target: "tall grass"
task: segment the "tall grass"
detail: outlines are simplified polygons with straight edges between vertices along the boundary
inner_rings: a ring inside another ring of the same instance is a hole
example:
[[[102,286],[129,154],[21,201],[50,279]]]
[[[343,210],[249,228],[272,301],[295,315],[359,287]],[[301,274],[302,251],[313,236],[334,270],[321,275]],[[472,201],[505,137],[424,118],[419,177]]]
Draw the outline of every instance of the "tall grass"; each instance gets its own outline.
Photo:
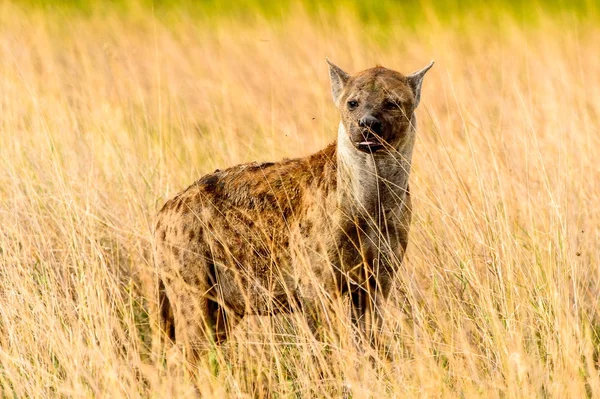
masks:
[[[598,9],[590,2],[571,10],[558,3],[547,9],[540,4],[513,9],[498,3],[463,10],[449,1],[443,9],[414,3],[405,9],[387,2],[385,23],[347,3],[347,7],[289,5],[269,13],[249,1],[243,14],[165,4],[123,3],[107,7],[97,2],[84,9],[3,2],[0,6],[0,397],[162,397],[200,393],[205,397],[337,397],[345,392],[353,397],[600,397],[598,366],[600,278],[600,164],[596,157],[600,142],[600,60],[596,50],[600,37]],[[243,162],[309,155],[335,139],[338,116],[330,98],[325,55],[352,73],[378,63],[408,73],[435,59],[437,64],[425,79],[411,182],[415,210],[408,252],[386,314],[385,339],[390,356],[355,349],[344,315],[331,315],[335,342],[329,348],[311,338],[298,317],[247,318],[228,345],[213,351],[211,364],[191,378],[179,357],[165,359],[164,348],[151,345],[157,334],[148,313],[156,297],[151,231],[154,215],[164,201],[206,172]]]

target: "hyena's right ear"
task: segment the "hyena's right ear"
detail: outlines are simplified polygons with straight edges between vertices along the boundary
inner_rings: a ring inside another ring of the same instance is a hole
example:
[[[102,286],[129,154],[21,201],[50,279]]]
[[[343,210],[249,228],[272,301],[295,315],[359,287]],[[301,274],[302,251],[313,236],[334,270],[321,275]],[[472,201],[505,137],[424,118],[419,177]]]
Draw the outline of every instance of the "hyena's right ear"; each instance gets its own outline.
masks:
[[[344,88],[350,77],[349,75],[340,68],[334,64],[327,58],[326,58],[329,68],[331,84],[331,88],[333,100],[335,105],[339,107],[339,101]]]

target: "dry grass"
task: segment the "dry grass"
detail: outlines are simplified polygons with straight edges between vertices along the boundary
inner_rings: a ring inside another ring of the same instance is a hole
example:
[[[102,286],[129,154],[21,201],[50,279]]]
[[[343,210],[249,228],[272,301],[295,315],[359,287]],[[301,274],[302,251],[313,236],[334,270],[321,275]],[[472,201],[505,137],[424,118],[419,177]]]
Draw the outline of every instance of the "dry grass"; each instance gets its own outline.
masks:
[[[411,185],[416,210],[407,260],[399,272],[398,291],[387,310],[386,337],[392,360],[355,350],[343,316],[332,323],[337,337],[327,355],[294,318],[287,328],[285,319],[249,318],[230,345],[213,353],[211,366],[198,372],[198,386],[204,397],[337,397],[348,383],[353,397],[600,397],[600,380],[598,372],[600,276],[600,164],[598,160],[600,113],[597,9],[584,17],[540,11],[535,22],[523,24],[497,7],[486,14],[445,21],[431,8],[414,29],[396,22],[380,28],[366,27],[350,12],[308,14],[300,9],[275,19],[223,17],[217,20],[180,14],[163,19],[142,8],[73,14],[1,3],[0,18],[0,397],[163,397],[193,393],[193,385],[176,358],[165,367],[164,356],[151,346],[152,331],[147,311],[155,297],[154,272],[151,255],[151,226],[156,212],[165,200],[208,171],[240,162],[302,156],[318,150],[334,139],[338,118],[330,98],[325,55],[352,73],[379,63],[407,73],[435,59],[437,64],[425,79]]]

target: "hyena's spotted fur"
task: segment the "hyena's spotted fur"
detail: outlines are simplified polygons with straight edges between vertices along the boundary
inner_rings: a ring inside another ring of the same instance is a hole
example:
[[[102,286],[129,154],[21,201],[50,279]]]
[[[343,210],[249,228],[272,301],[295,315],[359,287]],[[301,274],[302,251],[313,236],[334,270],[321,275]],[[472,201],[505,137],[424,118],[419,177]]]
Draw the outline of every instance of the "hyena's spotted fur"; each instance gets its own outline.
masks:
[[[318,290],[333,295],[350,294],[356,323],[361,324],[369,313],[377,310],[388,295],[394,274],[402,259],[406,248],[411,214],[411,206],[408,182],[415,131],[414,111],[419,102],[422,78],[431,65],[409,76],[378,66],[351,77],[330,62],[333,99],[341,114],[337,142],[309,157],[274,163],[256,163],[241,165],[207,175],[166,203],[157,216],[155,255],[160,274],[162,310],[173,338],[184,345],[189,353],[196,357],[211,341],[222,342],[234,323],[246,314],[271,314],[299,309],[303,310],[312,329],[317,331]]]

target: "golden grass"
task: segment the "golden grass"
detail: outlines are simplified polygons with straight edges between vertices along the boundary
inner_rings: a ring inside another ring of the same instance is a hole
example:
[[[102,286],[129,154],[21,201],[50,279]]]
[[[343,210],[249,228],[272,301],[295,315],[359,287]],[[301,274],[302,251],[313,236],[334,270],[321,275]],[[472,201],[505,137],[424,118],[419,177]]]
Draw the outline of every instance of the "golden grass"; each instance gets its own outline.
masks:
[[[598,368],[600,276],[600,168],[596,153],[600,147],[600,59],[597,53],[600,32],[596,19],[539,11],[536,22],[525,25],[496,7],[489,15],[444,22],[432,9],[415,29],[392,23],[375,34],[352,13],[309,14],[299,9],[278,19],[224,17],[206,22],[180,14],[166,22],[143,8],[123,14],[113,11],[71,14],[1,3],[0,12],[0,397],[162,397],[191,394],[195,385],[177,357],[165,364],[164,353],[150,344],[156,334],[146,313],[155,299],[155,274],[151,253],[151,230],[155,213],[164,201],[206,172],[243,162],[304,156],[334,140],[338,119],[329,91],[325,55],[351,73],[378,63],[408,73],[436,60],[424,84],[411,184],[415,210],[408,253],[387,313],[385,339],[392,354],[390,362],[371,352],[355,350],[346,320],[340,316],[331,323],[338,339],[326,352],[295,319],[248,318],[229,345],[212,353],[212,364],[199,371],[196,382],[203,397],[338,397],[344,389],[355,397],[600,397]]]

